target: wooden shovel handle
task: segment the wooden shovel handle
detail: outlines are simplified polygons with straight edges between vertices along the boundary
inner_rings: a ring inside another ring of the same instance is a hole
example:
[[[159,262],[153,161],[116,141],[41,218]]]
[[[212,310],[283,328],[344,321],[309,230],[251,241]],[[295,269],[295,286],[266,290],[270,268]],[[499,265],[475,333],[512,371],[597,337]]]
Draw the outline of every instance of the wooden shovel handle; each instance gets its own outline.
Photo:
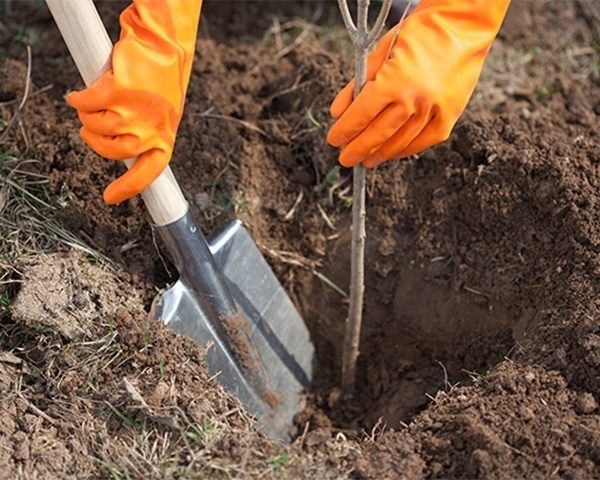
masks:
[[[92,0],[45,0],[79,71],[86,85],[92,84],[109,68],[113,46]],[[142,192],[142,197],[154,223],[160,226],[169,224],[181,218],[187,211],[188,205],[176,180],[170,168],[168,166],[162,173],[147,189]],[[133,165],[135,159],[124,160],[125,165],[129,168]]]

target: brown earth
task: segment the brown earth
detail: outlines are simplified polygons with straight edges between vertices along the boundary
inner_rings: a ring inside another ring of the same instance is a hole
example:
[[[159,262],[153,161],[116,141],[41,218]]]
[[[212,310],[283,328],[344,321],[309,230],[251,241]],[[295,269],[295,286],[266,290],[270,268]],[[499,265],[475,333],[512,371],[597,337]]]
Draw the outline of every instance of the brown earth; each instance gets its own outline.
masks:
[[[269,15],[282,5],[208,4],[187,103],[172,166],[207,233],[235,217],[242,218],[305,318],[316,347],[319,364],[310,408],[298,417],[300,435],[283,470],[291,477],[428,478],[600,478],[600,390],[599,255],[600,251],[599,182],[600,45],[593,2],[527,2],[514,2],[470,106],[448,142],[406,162],[392,162],[369,174],[366,304],[356,398],[350,403],[340,402],[338,390],[343,326],[349,270],[349,171],[336,169],[335,152],[324,143],[329,100],[348,77],[349,65],[340,59],[341,37],[284,15],[314,14],[311,2],[288,5],[276,24]],[[21,115],[29,141],[13,128],[5,142],[21,155],[42,159],[41,172],[50,175],[54,202],[60,207],[54,218],[118,265],[118,284],[92,269],[81,256],[52,257],[53,270],[39,270],[45,259],[23,261],[23,286],[14,302],[0,344],[1,385],[6,398],[0,466],[27,476],[73,474],[88,470],[108,476],[113,461],[117,472],[160,476],[171,471],[136,470],[135,455],[118,448],[132,443],[128,423],[153,424],[153,436],[180,436],[198,442],[184,448],[175,462],[196,474],[241,475],[234,469],[221,472],[214,464],[237,461],[244,448],[263,454],[248,462],[246,474],[258,474],[261,460],[271,474],[283,473],[266,460],[278,457],[280,449],[258,435],[247,432],[227,447],[211,445],[195,431],[208,417],[220,419],[234,405],[207,379],[198,348],[145,321],[152,297],[173,278],[173,268],[157,257],[152,234],[139,199],[111,209],[101,203],[101,190],[120,169],[90,153],[78,139],[76,116],[63,105],[62,94],[80,84],[46,13],[30,5],[28,39],[35,31],[33,80],[38,89],[52,82],[54,88],[30,97]],[[10,118],[24,86],[23,46],[14,41],[4,47],[9,56],[0,67],[0,117]],[[107,340],[119,355],[100,375],[88,356]],[[66,287],[43,290],[35,282],[54,282],[67,277]],[[57,455],[30,440],[43,437],[62,452]],[[153,402],[162,381],[168,394],[165,403]],[[105,19],[115,19],[115,5],[101,4]],[[59,306],[39,313],[40,305],[58,298]],[[145,406],[122,379],[132,378]],[[199,468],[201,455],[216,455],[218,459]],[[79,438],[82,422],[94,439]],[[200,412],[194,410],[199,392],[205,393]],[[322,20],[330,17],[331,5],[325,3]],[[6,43],[17,35],[6,25]]]

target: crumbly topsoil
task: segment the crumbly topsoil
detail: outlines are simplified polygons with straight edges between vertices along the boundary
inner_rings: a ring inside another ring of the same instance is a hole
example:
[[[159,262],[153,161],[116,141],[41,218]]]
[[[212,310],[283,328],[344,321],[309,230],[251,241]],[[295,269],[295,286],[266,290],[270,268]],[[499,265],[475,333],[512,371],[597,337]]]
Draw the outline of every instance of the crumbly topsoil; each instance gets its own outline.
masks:
[[[336,169],[336,152],[324,142],[329,101],[350,74],[349,63],[342,60],[339,37],[282,15],[274,25],[262,20],[278,6],[270,3],[259,13],[245,3],[208,4],[189,93],[172,166],[207,234],[235,217],[242,219],[301,312],[311,332],[319,363],[309,408],[298,416],[298,437],[289,451],[252,432],[242,411],[204,372],[201,348],[147,320],[146,313],[157,290],[174,278],[173,268],[158,255],[139,199],[111,209],[101,203],[101,191],[121,168],[90,153],[77,138],[77,119],[61,100],[65,90],[81,86],[47,15],[33,8],[28,15],[35,33],[33,80],[37,88],[53,83],[53,89],[30,97],[21,114],[31,147],[27,153],[18,128],[8,134],[8,145],[19,153],[41,159],[59,208],[55,218],[117,264],[110,273],[74,252],[21,260],[23,284],[8,315],[3,315],[0,342],[0,389],[5,398],[0,415],[0,471],[23,476],[163,476],[189,468],[188,474],[234,476],[269,474],[294,478],[516,478],[600,478],[600,375],[600,239],[599,42],[595,2],[514,2],[470,106],[448,142],[409,161],[391,162],[369,174],[366,307],[356,397],[350,404],[340,400],[338,389],[344,316],[349,271],[350,171]],[[0,103],[20,99],[26,70],[21,47],[13,41],[0,67]],[[104,18],[115,20],[115,3],[101,5]],[[300,1],[285,14],[312,12]],[[1,118],[11,118],[15,104],[0,107]],[[54,288],[38,287],[47,278]],[[6,40],[16,35],[6,26]]]

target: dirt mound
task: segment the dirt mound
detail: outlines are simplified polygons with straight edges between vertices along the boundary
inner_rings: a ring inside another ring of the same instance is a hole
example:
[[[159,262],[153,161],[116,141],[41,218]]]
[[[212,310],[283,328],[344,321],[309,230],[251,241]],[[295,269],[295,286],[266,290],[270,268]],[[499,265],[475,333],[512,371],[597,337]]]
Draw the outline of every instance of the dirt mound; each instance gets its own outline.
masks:
[[[43,419],[45,435],[74,457],[96,456],[103,471],[159,476],[172,470],[140,470],[132,462],[151,441],[140,443],[132,436],[138,422],[152,426],[151,439],[193,471],[234,474],[245,449],[252,449],[249,474],[265,468],[272,474],[365,478],[424,477],[597,477],[600,451],[597,443],[600,362],[599,277],[600,98],[597,39],[582,2],[515,2],[470,106],[449,142],[406,162],[392,162],[369,174],[366,314],[359,361],[357,397],[348,404],[340,403],[338,385],[349,266],[350,172],[336,166],[336,152],[324,143],[328,103],[350,71],[337,54],[326,52],[314,37],[324,33],[294,18],[263,34],[265,25],[241,18],[235,5],[216,6],[213,13],[239,19],[226,28],[207,10],[207,30],[199,42],[188,99],[172,165],[205,231],[212,232],[235,216],[243,220],[301,311],[316,346],[319,365],[310,408],[298,417],[300,434],[292,451],[283,451],[250,430],[236,404],[208,384],[199,348],[147,322],[145,313],[155,292],[173,278],[173,268],[159,257],[139,199],[111,209],[101,203],[101,190],[121,168],[92,154],[78,140],[76,116],[61,101],[65,88],[73,88],[74,68],[56,61],[66,55],[46,15],[38,19],[45,63],[33,73],[38,87],[54,79],[55,88],[31,97],[21,115],[30,135],[26,150],[16,128],[10,135],[11,148],[43,160],[43,173],[50,173],[52,193],[61,206],[56,218],[99,251],[128,269],[107,292],[133,292],[128,313],[86,278],[87,259],[60,259],[61,271],[74,272],[78,279],[61,290],[61,305],[88,318],[61,334],[26,306],[41,304],[20,297],[7,324],[10,332],[0,347],[16,356],[1,364],[0,385],[12,389],[25,379],[31,387],[22,394],[57,423]],[[0,86],[1,117],[9,119],[21,94],[26,69],[22,61],[6,60],[0,71],[12,80]],[[28,432],[10,413],[4,441],[12,450],[7,464],[52,472],[25,462],[22,432]],[[84,417],[99,440],[80,448],[71,442]],[[202,422],[228,417],[214,443]],[[108,368],[89,361],[110,338]],[[75,301],[80,288],[91,311],[84,316]],[[21,296],[40,289],[26,280]],[[13,404],[11,412],[26,412],[29,404]],[[190,421],[194,444],[185,445]],[[57,282],[58,275],[30,277]],[[198,460],[197,448],[214,461]],[[206,398],[196,416],[196,398]],[[70,394],[60,389],[67,377]],[[227,31],[247,34],[224,38]],[[52,333],[39,335],[40,324]],[[114,18],[114,7],[102,6]]]
[[[586,395],[581,396],[571,393],[560,376],[537,367],[525,367],[505,362],[490,375],[476,379],[479,388],[459,388],[449,397],[440,393],[436,398],[435,405],[426,411],[411,428],[421,441],[425,456],[432,461],[428,464],[430,478],[517,478],[530,477],[534,471],[536,478],[565,477],[570,478],[577,477],[590,478],[598,473],[594,458],[600,445],[595,434],[599,426],[598,415],[590,415],[595,409],[595,401]]]

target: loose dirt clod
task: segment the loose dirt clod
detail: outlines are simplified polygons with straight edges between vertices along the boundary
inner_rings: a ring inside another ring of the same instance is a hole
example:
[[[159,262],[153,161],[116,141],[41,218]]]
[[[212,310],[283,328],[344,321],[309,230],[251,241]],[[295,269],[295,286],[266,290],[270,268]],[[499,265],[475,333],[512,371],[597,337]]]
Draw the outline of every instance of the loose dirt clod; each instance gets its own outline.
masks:
[[[252,342],[250,337],[249,324],[244,318],[242,313],[238,313],[235,317],[221,317],[220,320],[232,348],[234,356],[238,359],[242,368],[246,370],[250,382],[253,382],[255,387],[269,407],[274,408],[281,402],[267,382],[267,375],[258,351]]]
[[[94,266],[95,259],[87,257],[79,252],[72,252],[68,255],[39,255],[22,263],[19,269],[22,273],[22,286],[11,308],[11,313],[14,320],[24,324],[33,329],[42,331],[48,329],[61,334],[71,340],[89,337],[92,324],[106,316],[107,305],[119,301],[121,308],[131,308],[131,298],[136,298],[130,288],[126,295],[121,286],[110,281],[114,274],[108,270]]]
[[[255,349],[253,349],[249,335],[248,325],[240,313],[234,317],[226,316],[219,317],[221,324],[225,330],[227,337],[231,342],[233,352],[243,368],[255,373],[258,367]]]
[[[599,407],[593,395],[589,393],[582,393],[577,399],[575,404],[575,408],[578,414],[590,414],[594,412]]]

